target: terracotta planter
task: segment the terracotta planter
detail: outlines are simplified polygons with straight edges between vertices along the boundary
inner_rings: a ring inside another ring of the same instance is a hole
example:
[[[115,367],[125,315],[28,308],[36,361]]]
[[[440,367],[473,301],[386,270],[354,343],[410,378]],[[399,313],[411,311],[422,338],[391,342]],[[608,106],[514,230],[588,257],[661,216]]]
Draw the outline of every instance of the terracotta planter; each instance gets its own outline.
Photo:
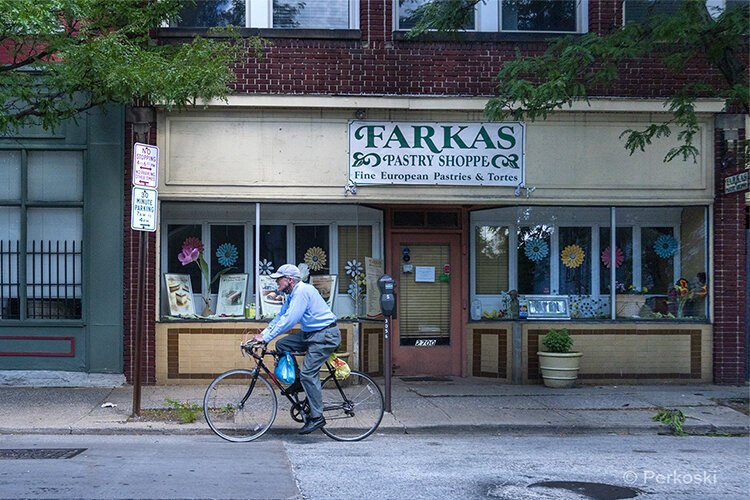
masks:
[[[582,353],[578,352],[563,353],[543,352],[538,352],[540,368],[545,386],[555,388],[565,388],[572,387],[577,379]]]

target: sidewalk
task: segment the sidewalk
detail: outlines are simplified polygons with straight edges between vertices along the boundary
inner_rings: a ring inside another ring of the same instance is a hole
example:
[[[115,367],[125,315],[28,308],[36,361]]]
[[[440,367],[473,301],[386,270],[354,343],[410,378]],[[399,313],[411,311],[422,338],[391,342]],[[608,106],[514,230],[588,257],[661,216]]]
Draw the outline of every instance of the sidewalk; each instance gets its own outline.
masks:
[[[378,432],[397,433],[484,432],[534,434],[647,434],[668,433],[668,427],[650,420],[659,407],[680,409],[686,416],[685,431],[689,433],[750,434],[750,418],[746,413],[749,388],[745,386],[669,385],[581,386],[569,389],[551,389],[541,386],[502,385],[485,379],[467,378],[435,378],[424,381],[394,377],[392,389],[392,413],[386,413]],[[132,386],[72,388],[0,386],[0,434],[50,433],[55,434],[202,434],[211,433],[202,418],[193,424],[132,418]],[[165,398],[201,404],[205,387],[200,384],[174,386],[146,386],[142,388],[141,409],[166,408]],[[292,433],[301,426],[289,417],[289,404],[280,398],[278,416],[270,432]],[[744,401],[745,413],[732,408],[725,403],[731,400]],[[383,378],[377,381],[383,387]]]

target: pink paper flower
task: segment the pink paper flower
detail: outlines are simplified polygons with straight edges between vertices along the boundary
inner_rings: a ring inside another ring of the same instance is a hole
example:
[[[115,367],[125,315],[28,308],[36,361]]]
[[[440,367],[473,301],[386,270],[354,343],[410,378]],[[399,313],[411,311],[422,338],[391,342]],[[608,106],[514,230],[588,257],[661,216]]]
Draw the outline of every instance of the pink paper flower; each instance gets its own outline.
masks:
[[[608,268],[611,266],[611,249],[609,245],[601,252],[601,259],[605,267]],[[622,251],[619,247],[615,247],[615,267],[618,268],[623,264],[624,260],[624,256]]]
[[[200,255],[200,250],[196,247],[188,247],[186,245],[178,255],[179,260],[183,266],[187,265],[190,263],[197,261]]]

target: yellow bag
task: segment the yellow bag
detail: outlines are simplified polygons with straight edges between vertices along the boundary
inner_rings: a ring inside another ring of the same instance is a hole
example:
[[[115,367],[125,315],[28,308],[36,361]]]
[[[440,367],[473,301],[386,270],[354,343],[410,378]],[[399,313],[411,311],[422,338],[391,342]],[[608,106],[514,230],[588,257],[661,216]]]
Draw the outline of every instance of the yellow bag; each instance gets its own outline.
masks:
[[[335,353],[332,353],[328,359],[328,362],[334,367],[335,373],[335,377],[339,380],[344,380],[350,376],[351,370],[348,364],[343,360],[337,357]]]

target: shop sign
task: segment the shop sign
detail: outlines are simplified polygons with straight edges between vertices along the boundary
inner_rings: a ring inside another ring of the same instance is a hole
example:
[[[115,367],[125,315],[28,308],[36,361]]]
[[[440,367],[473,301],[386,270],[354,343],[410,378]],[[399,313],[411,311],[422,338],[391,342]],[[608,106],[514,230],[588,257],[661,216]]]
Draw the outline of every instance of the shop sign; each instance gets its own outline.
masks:
[[[747,190],[749,186],[748,179],[748,172],[744,172],[739,174],[733,175],[725,178],[725,194],[727,194]]]
[[[524,183],[525,124],[517,122],[479,123],[475,122],[447,123],[351,121],[349,125],[349,179],[358,185],[377,184],[418,185],[461,185],[516,186]]]

